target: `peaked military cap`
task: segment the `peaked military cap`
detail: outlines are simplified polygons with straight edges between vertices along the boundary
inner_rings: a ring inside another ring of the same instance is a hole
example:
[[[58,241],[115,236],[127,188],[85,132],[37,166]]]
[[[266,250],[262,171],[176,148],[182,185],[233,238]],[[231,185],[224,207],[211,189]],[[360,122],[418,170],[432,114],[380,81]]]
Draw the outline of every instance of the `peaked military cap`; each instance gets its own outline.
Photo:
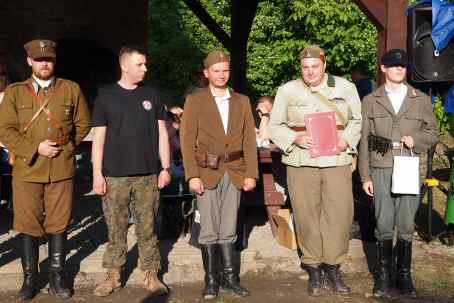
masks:
[[[204,66],[204,68],[209,68],[211,65],[222,62],[230,62],[230,55],[221,51],[212,51],[214,52],[210,52],[204,60],[203,62]]]
[[[55,49],[57,45],[56,42],[50,40],[42,39],[36,39],[26,43],[24,46],[28,56],[33,59],[44,58],[54,58],[56,57],[56,53]]]
[[[406,52],[402,49],[391,49],[384,54],[382,58],[381,63],[386,66],[407,66],[408,64],[408,57]]]
[[[324,62],[326,57],[325,52],[320,46],[316,45],[310,45],[302,50],[299,54],[299,57],[300,61],[306,58],[317,58],[322,60]]]

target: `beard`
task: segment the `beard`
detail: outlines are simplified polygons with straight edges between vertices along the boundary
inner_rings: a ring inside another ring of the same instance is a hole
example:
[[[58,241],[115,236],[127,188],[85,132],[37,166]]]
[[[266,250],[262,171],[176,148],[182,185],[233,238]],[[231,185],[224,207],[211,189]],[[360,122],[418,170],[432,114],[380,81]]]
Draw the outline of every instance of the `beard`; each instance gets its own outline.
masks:
[[[42,80],[46,81],[50,79],[53,75],[53,71],[54,72],[52,68],[39,68],[41,69],[33,70],[33,72],[34,76],[39,79]]]

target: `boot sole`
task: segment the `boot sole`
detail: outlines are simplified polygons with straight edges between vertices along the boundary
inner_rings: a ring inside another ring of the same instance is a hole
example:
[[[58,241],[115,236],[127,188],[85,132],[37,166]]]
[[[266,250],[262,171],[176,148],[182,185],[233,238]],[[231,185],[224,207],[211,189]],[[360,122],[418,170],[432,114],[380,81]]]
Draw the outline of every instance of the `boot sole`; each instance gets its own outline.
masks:
[[[242,295],[237,293],[233,290],[229,288],[226,288],[220,287],[220,290],[218,290],[222,293],[227,293],[232,294],[237,297],[245,297],[250,296],[250,293],[246,294],[247,295]]]
[[[169,291],[166,289],[167,290],[161,289],[148,289],[145,287],[143,288],[149,292],[149,293],[157,296],[161,296],[168,295]]]
[[[208,301],[210,300],[214,300],[219,296],[217,295],[203,295],[202,297],[203,299]]]
[[[351,290],[347,292],[341,292],[336,290],[335,286],[332,285],[330,281],[329,283],[325,283],[324,287],[322,287],[333,292],[339,295],[349,295],[353,292]]]
[[[68,297],[64,297],[57,294],[53,289],[49,289],[49,293],[54,296],[58,299],[63,300],[67,300],[71,298],[72,296],[72,294],[69,294]]]
[[[113,288],[111,292],[105,295],[95,294],[97,293],[93,292],[93,295],[97,297],[107,297],[112,294],[120,290],[121,290],[121,288],[123,287],[119,286],[115,288]]]

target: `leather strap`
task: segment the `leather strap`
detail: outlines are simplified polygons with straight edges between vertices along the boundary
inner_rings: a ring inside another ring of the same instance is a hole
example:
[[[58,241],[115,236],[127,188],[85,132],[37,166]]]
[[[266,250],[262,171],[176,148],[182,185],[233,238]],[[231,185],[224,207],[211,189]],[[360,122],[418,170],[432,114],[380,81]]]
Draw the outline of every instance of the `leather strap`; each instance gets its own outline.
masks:
[[[23,132],[25,133],[31,126],[38,116],[43,111],[49,119],[53,126],[55,128],[61,131],[62,135],[62,138],[66,138],[66,140],[61,140],[62,143],[67,142],[68,138],[68,134],[62,126],[59,120],[51,113],[47,107],[51,100],[54,95],[54,91],[51,90],[45,102],[42,97],[38,95],[30,83],[27,87],[31,93],[35,98],[40,106],[39,110],[38,110],[24,128]]]
[[[307,130],[305,126],[293,126],[295,127],[290,127],[291,130],[298,132],[302,132]],[[344,130],[345,128],[345,126],[343,125],[336,125],[337,130]]]
[[[223,162],[231,162],[239,159],[243,157],[243,151],[236,151],[232,152],[227,152],[222,156],[220,156],[220,160]]]
[[[347,117],[341,112],[335,104],[326,97],[320,93],[318,92],[314,92],[314,95],[321,101],[326,105],[334,110],[341,121],[341,122],[343,125],[347,125],[348,121]]]
[[[35,96],[38,101],[38,103],[40,106],[40,107],[37,112],[33,115],[31,119],[22,130],[23,133],[26,133],[36,119],[40,114],[46,107],[49,103],[50,102],[53,95],[51,91],[51,95],[44,101],[37,95],[33,88],[34,87],[27,86],[27,87],[31,93]]]
[[[207,152],[203,152],[195,151],[200,154],[206,153],[207,155],[211,155],[219,157],[219,161],[222,162],[231,162],[239,159],[243,157],[244,154],[243,151],[226,152],[225,154],[221,155],[211,154],[213,153]]]

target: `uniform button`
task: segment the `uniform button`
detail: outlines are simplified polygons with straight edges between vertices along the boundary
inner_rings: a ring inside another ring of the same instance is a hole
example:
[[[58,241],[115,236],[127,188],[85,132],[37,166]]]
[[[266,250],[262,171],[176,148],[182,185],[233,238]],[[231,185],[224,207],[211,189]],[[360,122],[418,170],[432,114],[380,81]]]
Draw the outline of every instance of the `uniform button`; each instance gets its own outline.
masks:
[[[47,121],[50,121],[50,118],[47,118]]]
[[[26,159],[24,157],[23,161],[26,162]]]

